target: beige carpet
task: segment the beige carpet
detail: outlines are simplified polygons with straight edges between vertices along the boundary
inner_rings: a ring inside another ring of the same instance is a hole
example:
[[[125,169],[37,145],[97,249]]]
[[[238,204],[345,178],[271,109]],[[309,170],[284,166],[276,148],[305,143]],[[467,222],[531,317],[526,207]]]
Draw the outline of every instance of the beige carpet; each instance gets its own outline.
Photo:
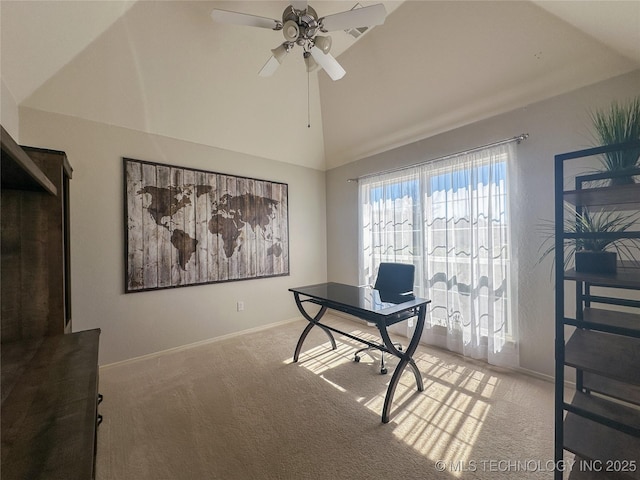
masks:
[[[437,350],[420,346],[414,357],[424,377],[425,392],[416,393],[414,376],[406,371],[397,389],[389,424],[381,424],[381,407],[391,374],[380,375],[377,364],[366,356],[359,364],[352,361],[357,342],[337,336],[338,350],[331,351],[327,336],[317,328],[308,335],[299,363],[291,363],[298,336],[307,322],[302,320],[274,328],[100,369],[100,392],[105,396],[99,412],[105,417],[98,434],[97,475],[98,480],[301,479],[537,479],[552,479],[550,465],[553,449],[553,384],[509,371],[502,371]],[[377,335],[375,330],[341,318],[327,315],[331,324],[355,334]]]

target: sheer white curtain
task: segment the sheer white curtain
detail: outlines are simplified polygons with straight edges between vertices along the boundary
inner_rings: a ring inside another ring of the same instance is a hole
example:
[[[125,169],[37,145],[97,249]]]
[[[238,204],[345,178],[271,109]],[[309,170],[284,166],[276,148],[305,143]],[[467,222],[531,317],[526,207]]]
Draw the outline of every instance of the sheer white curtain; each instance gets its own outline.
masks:
[[[359,191],[360,225],[360,285],[374,285],[378,266],[382,262],[413,263],[417,270],[421,266],[420,259],[423,249],[423,240],[420,201],[420,168],[408,168],[398,172],[380,175],[361,181]]]
[[[410,168],[360,180],[361,284],[374,283],[378,264],[384,260],[416,264],[416,293],[432,300],[422,341],[497,365],[518,366],[517,322],[515,318],[515,276],[511,272],[508,179],[509,165],[515,157],[513,142]]]

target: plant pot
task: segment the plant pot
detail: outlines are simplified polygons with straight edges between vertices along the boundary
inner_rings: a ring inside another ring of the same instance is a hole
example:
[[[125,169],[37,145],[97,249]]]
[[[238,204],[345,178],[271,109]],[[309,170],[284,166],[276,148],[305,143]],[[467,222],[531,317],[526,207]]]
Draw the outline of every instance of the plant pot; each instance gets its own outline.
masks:
[[[636,182],[634,175],[624,175],[622,176],[612,176],[610,179],[610,183],[609,181],[610,186],[621,186],[626,185],[635,184]]]
[[[575,269],[577,272],[588,273],[611,274],[616,273],[617,261],[617,256],[616,252],[602,251],[580,251],[575,253]]]

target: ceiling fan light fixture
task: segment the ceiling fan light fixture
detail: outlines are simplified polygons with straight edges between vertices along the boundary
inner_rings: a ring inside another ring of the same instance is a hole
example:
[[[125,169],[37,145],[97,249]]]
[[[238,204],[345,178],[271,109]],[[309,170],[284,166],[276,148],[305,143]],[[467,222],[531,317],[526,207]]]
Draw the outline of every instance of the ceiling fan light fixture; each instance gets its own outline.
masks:
[[[282,44],[276,48],[271,50],[273,57],[277,60],[280,65],[288,53],[290,49],[289,45],[286,43]]]
[[[330,49],[332,45],[332,38],[329,36],[319,36],[319,35],[315,37],[313,41],[315,46],[318,48],[325,54],[329,53]]]
[[[345,70],[329,52],[332,45],[332,38],[328,36],[317,35],[318,31],[325,33],[332,31],[355,29],[360,33],[373,26],[383,24],[386,17],[386,9],[382,3],[365,7],[358,8],[358,3],[354,9],[322,17],[318,16],[315,10],[308,4],[307,0],[290,0],[290,5],[282,12],[282,21],[253,15],[216,9],[211,12],[212,19],[216,22],[250,26],[275,30],[282,30],[285,41],[279,46],[272,50],[272,56],[259,72],[260,76],[271,76],[283,61],[289,51],[296,45],[302,47],[306,67],[308,72],[316,68],[324,69],[332,80],[338,80],[346,74]]]
[[[288,20],[284,23],[283,30],[283,34],[286,40],[290,42],[295,42],[297,39],[300,33],[298,24],[293,20]]]

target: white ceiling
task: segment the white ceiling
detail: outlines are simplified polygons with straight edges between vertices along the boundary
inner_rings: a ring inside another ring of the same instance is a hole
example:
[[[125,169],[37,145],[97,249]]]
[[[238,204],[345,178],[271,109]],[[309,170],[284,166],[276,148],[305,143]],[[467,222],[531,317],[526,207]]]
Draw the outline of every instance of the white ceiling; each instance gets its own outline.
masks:
[[[348,72],[343,79],[333,83],[323,71],[307,77],[298,46],[272,78],[256,76],[273,49],[282,41],[280,32],[212,23],[209,13],[215,7],[279,19],[287,1],[22,1],[0,0],[1,31],[0,72],[2,80],[19,105],[173,137],[322,170],[536,101],[640,68],[640,1],[507,1],[427,1],[385,2],[389,14],[384,25],[374,28],[356,42],[344,32],[334,32],[332,52]],[[320,16],[350,9],[356,1],[320,1],[310,2]],[[377,2],[361,1],[364,6]]]

